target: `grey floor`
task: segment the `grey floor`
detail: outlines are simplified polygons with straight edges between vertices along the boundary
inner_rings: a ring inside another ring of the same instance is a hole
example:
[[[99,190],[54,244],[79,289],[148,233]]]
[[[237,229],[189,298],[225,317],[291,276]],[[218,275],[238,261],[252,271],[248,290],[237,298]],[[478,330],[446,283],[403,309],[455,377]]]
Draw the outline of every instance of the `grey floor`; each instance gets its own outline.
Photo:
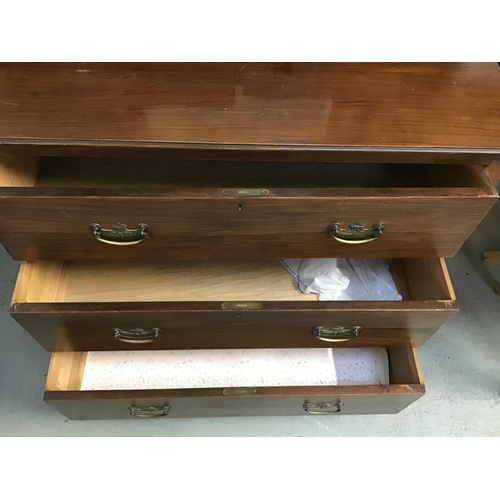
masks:
[[[447,261],[461,311],[418,350],[428,392],[425,396],[399,414],[389,416],[271,417],[195,419],[163,419],[128,421],[70,421],[41,401],[50,356],[8,315],[8,308],[19,265],[10,258],[2,247],[0,251],[0,436],[500,436],[500,298],[491,290],[500,279],[500,265],[483,264],[480,257],[483,251],[500,249],[500,202],[489,214],[455,257]],[[456,222],[460,225],[460,213]]]

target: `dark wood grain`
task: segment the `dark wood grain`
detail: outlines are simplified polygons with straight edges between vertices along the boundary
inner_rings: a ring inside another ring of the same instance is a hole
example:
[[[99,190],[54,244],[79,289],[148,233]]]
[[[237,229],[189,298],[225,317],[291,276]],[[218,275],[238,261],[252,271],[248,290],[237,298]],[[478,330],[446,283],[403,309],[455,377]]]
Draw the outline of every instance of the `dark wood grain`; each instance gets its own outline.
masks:
[[[424,190],[412,194],[410,190],[386,189],[326,189],[316,192],[307,189],[275,190],[266,198],[224,198],[217,189],[200,188],[198,193],[174,193],[148,196],[147,191],[131,193],[67,192],[54,195],[31,192],[29,188],[0,189],[0,239],[11,256],[17,260],[124,259],[188,259],[342,257],[410,257],[453,256],[497,200],[497,193],[484,194],[460,192],[446,192],[434,187],[434,194]],[[107,229],[117,221],[133,229],[141,222],[149,225],[152,238],[140,244],[126,247],[111,246],[97,241],[91,233],[89,224],[96,223]],[[327,227],[336,221],[346,228],[358,221],[369,227],[382,221],[386,228],[382,236],[371,243],[353,246],[337,242],[327,235]]]
[[[257,388],[257,394],[247,397],[223,397],[223,389],[127,391],[45,391],[43,400],[71,420],[100,419],[134,419],[127,408],[131,406],[158,406],[171,405],[172,411],[163,419],[183,417],[268,416],[278,416],[307,415],[301,406],[305,403],[345,403],[340,413],[334,413],[330,418],[342,415],[371,414],[394,414],[400,412],[425,394],[425,387],[421,385],[396,385],[392,386],[357,386],[273,388]]]
[[[372,162],[380,154],[387,162],[408,153],[410,161],[434,161],[441,156],[447,161],[455,154],[487,159],[500,158],[500,70],[495,63],[450,63],[418,64],[396,63],[348,64],[318,63],[122,64],[22,64],[0,65],[0,145],[11,150],[22,145],[24,152],[58,154],[99,155],[100,148],[108,154],[115,148],[122,154],[163,154],[169,149],[177,158],[184,152],[192,157],[193,153],[222,157],[268,159],[274,154],[284,154],[291,161],[323,158],[326,162],[339,154],[346,161],[359,160],[359,155],[370,155]]]
[[[273,146],[179,145],[138,143],[133,145],[125,145],[103,141],[75,141],[70,144],[35,139],[28,144],[18,140],[13,140],[6,144],[0,140],[0,153],[18,156],[28,154],[34,156],[73,156],[103,158],[132,158],[155,159],[243,161],[276,162],[357,162],[361,163],[380,162],[407,164],[415,163],[440,164],[478,163],[486,165],[492,161],[500,159],[500,154],[496,148],[469,148],[465,149],[430,147],[385,148],[373,146],[348,147],[306,146],[297,147],[281,146]]]
[[[48,351],[121,350],[267,348],[307,348],[341,346],[345,347],[390,346],[420,346],[458,311],[455,301],[428,301],[384,302],[287,302],[263,302],[261,311],[233,311],[221,310],[221,303],[118,303],[94,304],[90,303],[16,304],[10,314]],[[329,328],[336,326],[362,326],[359,338],[335,344],[318,340],[313,334],[313,329],[318,326]],[[114,328],[125,330],[140,328],[147,330],[159,327],[163,333],[160,339],[152,343],[140,345],[123,343],[113,337]]]

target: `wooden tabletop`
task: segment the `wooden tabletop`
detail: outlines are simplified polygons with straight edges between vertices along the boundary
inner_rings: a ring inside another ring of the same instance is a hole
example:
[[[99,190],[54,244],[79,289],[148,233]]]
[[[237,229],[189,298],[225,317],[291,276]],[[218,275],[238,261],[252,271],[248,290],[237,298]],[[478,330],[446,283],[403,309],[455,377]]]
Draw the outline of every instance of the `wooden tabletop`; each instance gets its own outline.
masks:
[[[244,153],[264,151],[299,152],[358,151],[405,154],[442,152],[448,154],[472,154],[500,158],[500,69],[497,63],[286,63],[148,64],[136,63],[12,64],[0,64],[0,149],[8,152],[20,150],[56,154],[63,147],[74,152],[97,147],[110,153],[117,148],[224,150]]]

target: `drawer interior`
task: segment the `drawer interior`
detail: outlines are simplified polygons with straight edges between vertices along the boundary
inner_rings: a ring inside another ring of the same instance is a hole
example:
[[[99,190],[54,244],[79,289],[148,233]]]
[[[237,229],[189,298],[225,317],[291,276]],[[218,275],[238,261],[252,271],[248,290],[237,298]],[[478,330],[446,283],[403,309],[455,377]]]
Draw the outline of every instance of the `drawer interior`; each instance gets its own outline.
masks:
[[[249,301],[318,301],[317,294],[304,294],[278,260],[232,261],[170,261],[166,262],[74,261],[47,261],[23,262],[13,297],[13,303],[62,302],[76,303],[81,302],[144,302]],[[423,259],[393,259],[390,266],[390,272],[404,301],[456,300],[444,260],[437,258]]]
[[[317,188],[466,188],[477,191],[482,190],[491,195],[492,187],[482,167],[470,165],[370,164],[320,163],[264,163],[252,162],[157,160],[127,159],[50,157],[35,158],[12,157],[0,157],[0,187],[72,188],[96,188],[113,189],[132,188],[139,189],[242,188],[268,188],[272,189]]]
[[[82,382],[87,362],[91,362],[93,353],[85,352],[57,352],[52,355],[46,382],[46,391],[82,391]],[[423,380],[417,355],[415,350],[411,348],[388,348],[387,357],[389,368],[389,386],[408,385],[423,385]],[[236,365],[227,364],[228,374],[242,370]],[[148,376],[148,368],[142,375],[138,372],[137,377],[141,380]],[[133,360],[134,353],[129,354],[129,367]],[[265,379],[258,384],[263,387],[268,387]],[[112,356],[114,353],[97,353],[101,356]],[[146,390],[151,389],[145,382],[141,386]],[[176,380],[172,377],[170,384],[176,384]],[[280,390],[286,392],[286,387],[281,386]],[[194,381],[192,387],[200,387]],[[228,387],[237,387],[229,382]],[[246,384],[241,387],[253,387]],[[315,351],[313,349],[301,351]],[[267,350],[270,354],[274,350]],[[162,387],[166,390],[171,387]],[[343,387],[340,385],[331,387]],[[131,377],[126,374],[127,379]],[[379,388],[387,387],[383,385]]]

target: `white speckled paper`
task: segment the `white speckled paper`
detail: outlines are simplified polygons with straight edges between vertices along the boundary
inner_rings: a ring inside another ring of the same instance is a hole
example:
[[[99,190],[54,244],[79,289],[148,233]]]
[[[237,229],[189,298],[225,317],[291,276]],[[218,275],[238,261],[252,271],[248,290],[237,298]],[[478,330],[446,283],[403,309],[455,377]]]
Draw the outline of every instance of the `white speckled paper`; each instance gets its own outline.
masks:
[[[230,387],[287,386],[379,384],[388,384],[388,370],[387,355],[385,349],[260,349],[238,350],[194,350],[89,352],[81,385],[81,390],[107,390]]]
[[[386,349],[378,348],[338,348],[333,350],[334,369],[337,377],[337,385],[367,385],[371,384],[380,385],[389,385],[389,363]]]

